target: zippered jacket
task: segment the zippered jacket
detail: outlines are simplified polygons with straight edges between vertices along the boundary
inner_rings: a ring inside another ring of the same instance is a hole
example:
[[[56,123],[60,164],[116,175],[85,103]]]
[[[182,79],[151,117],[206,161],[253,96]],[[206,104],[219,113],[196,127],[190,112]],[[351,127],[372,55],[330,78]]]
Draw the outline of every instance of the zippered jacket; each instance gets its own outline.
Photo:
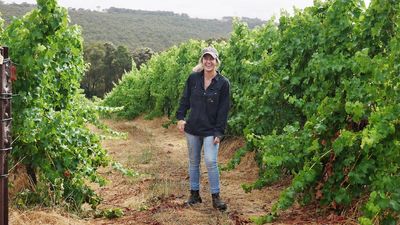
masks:
[[[176,118],[179,120],[186,120],[185,129],[185,132],[193,135],[206,137],[207,136],[221,137],[224,135],[228,117],[228,113],[230,108],[230,85],[229,80],[217,71],[217,75],[213,78],[209,86],[205,91],[204,86],[204,71],[191,73],[186,82],[182,97],[181,98],[179,108],[176,114]],[[188,118],[186,119],[186,115],[189,110]]]

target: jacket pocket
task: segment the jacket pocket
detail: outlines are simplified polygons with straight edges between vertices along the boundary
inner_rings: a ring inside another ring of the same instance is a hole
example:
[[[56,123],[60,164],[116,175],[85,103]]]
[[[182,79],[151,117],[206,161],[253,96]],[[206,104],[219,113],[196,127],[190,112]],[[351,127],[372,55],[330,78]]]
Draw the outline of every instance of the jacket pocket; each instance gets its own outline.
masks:
[[[219,97],[220,93],[217,91],[213,91],[213,92],[207,94],[206,99],[206,105],[209,118],[210,122],[214,124],[215,124],[216,120],[219,103]]]

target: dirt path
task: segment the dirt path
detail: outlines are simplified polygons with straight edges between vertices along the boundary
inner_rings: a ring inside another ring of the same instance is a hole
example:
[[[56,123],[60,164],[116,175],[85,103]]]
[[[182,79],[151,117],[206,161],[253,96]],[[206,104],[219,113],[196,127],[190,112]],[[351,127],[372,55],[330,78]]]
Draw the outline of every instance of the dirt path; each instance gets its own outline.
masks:
[[[279,184],[249,193],[245,193],[241,187],[242,183],[251,183],[257,179],[258,170],[253,158],[253,154],[249,153],[235,170],[221,172],[221,195],[228,205],[228,211],[220,212],[212,208],[207,176],[207,171],[202,160],[201,194],[204,202],[188,208],[184,203],[188,197],[187,152],[185,138],[173,125],[167,130],[160,125],[167,120],[162,118],[151,120],[146,120],[139,118],[131,121],[105,121],[106,124],[115,130],[127,133],[127,139],[116,139],[104,140],[102,144],[109,152],[113,159],[127,167],[139,172],[140,176],[134,178],[125,176],[109,168],[104,168],[99,172],[110,181],[105,187],[94,187],[104,200],[99,209],[120,208],[124,211],[124,216],[117,219],[96,218],[80,219],[70,215],[62,215],[58,212],[23,212],[24,219],[18,212],[11,212],[11,224],[92,224],[98,225],[113,224],[185,225],[197,224],[201,225],[250,224],[249,218],[253,216],[259,216],[267,214],[285,185]],[[315,209],[295,207],[282,215],[280,219],[272,224],[334,224],[317,222],[323,220],[328,221],[315,213]],[[235,150],[242,146],[243,142],[237,139],[231,139],[220,144],[219,162],[223,164],[228,162]],[[26,219],[33,222],[26,223]],[[48,223],[42,219],[47,218]]]
[[[113,182],[98,191],[105,199],[101,207],[119,207],[125,209],[125,216],[115,220],[100,219],[91,221],[95,224],[220,224],[241,224],[249,222],[248,217],[252,215],[260,215],[265,214],[270,202],[277,197],[277,192],[266,195],[262,198],[256,194],[247,194],[240,188],[241,183],[254,181],[257,176],[256,164],[241,165],[237,170],[230,172],[222,172],[221,177],[221,195],[227,202],[229,207],[226,212],[220,212],[212,209],[206,169],[202,160],[202,169],[201,192],[204,203],[188,208],[184,203],[188,196],[187,155],[186,142],[184,136],[173,127],[166,129],[161,126],[163,119],[156,119],[151,121],[140,119],[132,121],[105,121],[110,126],[115,130],[127,132],[129,137],[125,140],[110,140],[104,141],[103,145],[116,160],[138,172],[144,175],[137,178],[126,178],[108,169],[102,173]],[[220,154],[220,161],[225,163],[233,153],[233,149],[242,146],[242,142],[237,140],[229,142],[229,146],[222,144]]]

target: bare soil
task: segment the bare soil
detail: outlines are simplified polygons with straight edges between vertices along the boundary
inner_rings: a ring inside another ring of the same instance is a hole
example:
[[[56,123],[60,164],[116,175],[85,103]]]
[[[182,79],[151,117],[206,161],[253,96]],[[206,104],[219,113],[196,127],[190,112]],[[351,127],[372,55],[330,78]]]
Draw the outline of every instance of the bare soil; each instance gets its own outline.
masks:
[[[160,225],[188,225],[251,224],[250,217],[266,215],[277,200],[281,191],[289,184],[289,180],[284,180],[272,186],[246,193],[241,189],[241,184],[254,182],[258,176],[258,168],[255,162],[253,153],[248,153],[242,160],[239,166],[234,171],[221,171],[221,198],[228,203],[228,209],[224,212],[216,211],[212,206],[207,177],[207,171],[202,160],[201,196],[204,202],[191,207],[184,204],[188,197],[189,189],[187,169],[187,152],[185,136],[173,126],[167,129],[160,125],[168,120],[164,118],[149,120],[138,118],[131,121],[119,121],[109,120],[103,121],[114,130],[127,133],[127,139],[107,139],[102,142],[103,147],[107,149],[112,158],[126,167],[138,172],[140,175],[136,177],[125,176],[111,168],[104,168],[100,171],[103,176],[109,180],[108,185],[101,187],[93,186],[104,200],[98,208],[103,209],[121,208],[125,214],[120,218],[115,219],[99,218],[83,218],[67,213],[60,209],[38,209],[26,211],[22,211],[12,208],[10,212],[10,224],[21,225],[41,224],[68,225],[84,225],[93,224],[98,225],[119,224],[123,225],[132,224],[139,225],[143,224]],[[306,207],[296,206],[282,213],[278,220],[271,224],[357,224],[353,220],[327,213],[317,207],[312,206]],[[221,143],[219,158],[220,165],[227,163],[237,149],[244,145],[244,141],[239,138],[228,138]]]

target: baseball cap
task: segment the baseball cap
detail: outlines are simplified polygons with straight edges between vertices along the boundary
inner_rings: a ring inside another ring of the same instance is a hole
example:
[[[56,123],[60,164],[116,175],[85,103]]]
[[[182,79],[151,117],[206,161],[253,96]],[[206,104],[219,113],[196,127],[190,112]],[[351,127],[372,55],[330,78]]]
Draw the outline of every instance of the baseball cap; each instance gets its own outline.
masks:
[[[202,50],[202,54],[201,57],[205,57],[203,56],[207,54],[211,55],[214,59],[218,59],[218,53],[216,49],[212,47],[207,47]]]

